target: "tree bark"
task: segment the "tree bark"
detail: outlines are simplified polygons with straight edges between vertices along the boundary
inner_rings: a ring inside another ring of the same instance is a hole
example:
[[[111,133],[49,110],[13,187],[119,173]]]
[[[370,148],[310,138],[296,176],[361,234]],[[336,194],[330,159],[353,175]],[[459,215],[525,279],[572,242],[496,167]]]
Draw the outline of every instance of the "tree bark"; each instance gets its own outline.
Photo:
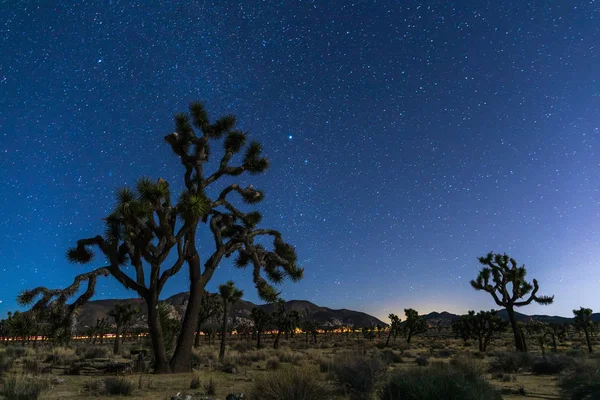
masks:
[[[590,336],[588,328],[586,328],[588,327],[584,328],[585,335],[588,348],[589,353],[592,353],[593,351]]]
[[[523,339],[522,333],[517,323],[515,315],[513,308],[509,306],[510,307],[506,307],[507,312],[513,333],[514,334],[515,346],[517,352],[527,352],[526,346],[524,342],[524,337]]]
[[[276,349],[278,349],[279,345],[279,342],[281,334],[281,330],[278,330],[277,334],[275,339],[273,348]]]
[[[258,329],[257,331],[257,349],[260,349],[261,347],[261,333]]]
[[[194,334],[197,328],[198,316],[201,305],[202,296],[206,283],[200,272],[200,259],[195,247],[195,245],[191,245],[190,255],[187,260],[189,268],[190,282],[190,292],[187,306],[181,329],[173,356],[170,362],[170,367],[173,372],[189,372],[191,369],[191,351],[194,344]],[[194,243],[195,239],[195,228],[186,236],[186,240],[190,243]]]
[[[195,336],[194,343],[194,348],[199,348],[200,344],[200,330],[198,330]]]
[[[116,331],[114,346],[113,351],[114,355],[119,355],[120,353],[120,338],[121,332],[120,334],[121,329],[122,328],[118,325],[117,324]]]
[[[157,292],[152,294],[149,294],[146,300],[148,307],[148,325],[155,359],[154,374],[162,374],[171,373],[171,369],[166,354],[163,330],[160,321],[158,305],[158,296]]]
[[[392,335],[393,330],[390,326],[390,328],[387,339],[385,345],[386,348],[389,344],[390,339]]]
[[[225,356],[226,340],[227,325],[228,307],[228,302],[224,300],[223,313],[223,320],[221,334],[221,339],[219,355],[219,362],[223,362]]]

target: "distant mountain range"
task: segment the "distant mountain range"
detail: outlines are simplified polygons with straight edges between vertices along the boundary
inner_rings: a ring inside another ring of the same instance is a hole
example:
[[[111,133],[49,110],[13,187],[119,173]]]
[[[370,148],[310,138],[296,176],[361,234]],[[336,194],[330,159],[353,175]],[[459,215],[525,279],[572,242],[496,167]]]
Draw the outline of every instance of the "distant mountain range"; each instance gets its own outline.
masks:
[[[286,301],[286,308],[290,311],[294,310],[299,311],[304,318],[310,318],[326,326],[358,326],[373,325],[387,326],[388,324],[371,315],[362,312],[345,309],[333,309],[322,307],[308,301],[300,300]],[[98,318],[105,318],[116,303],[129,303],[136,304],[142,311],[138,320],[138,324],[145,325],[146,309],[145,301],[139,299],[111,299],[90,301],[81,308],[77,318],[77,325],[81,328],[94,326]],[[269,313],[275,311],[275,305],[271,304],[257,305],[248,301],[240,300],[233,305],[230,315],[233,323],[239,323],[250,322],[250,313],[253,307],[258,307]],[[449,326],[461,316],[450,312],[432,312],[423,316],[430,326]],[[572,323],[572,318],[542,315],[528,315],[516,312],[515,314],[518,321],[533,320],[548,323]],[[186,291],[169,297],[165,301],[172,306],[172,310],[179,318],[183,316],[189,296]],[[501,310],[497,313],[503,320],[508,320],[506,310]],[[593,321],[600,322],[600,313],[596,313],[591,315]]]
[[[286,309],[290,311],[298,311],[305,318],[313,319],[325,326],[354,325],[358,326],[373,325],[387,326],[387,324],[377,318],[362,312],[345,309],[332,309],[316,305],[308,301],[298,300],[286,301]],[[147,308],[143,299],[112,299],[91,301],[82,306],[77,317],[77,327],[82,328],[95,326],[97,319],[105,318],[116,303],[131,303],[137,305],[141,310],[140,317],[137,323],[144,325]],[[274,311],[276,306],[272,304],[257,305],[248,301],[240,300],[233,305],[229,314],[234,324],[250,322],[250,312],[255,307],[259,307],[270,313]],[[171,296],[165,301],[173,307],[172,311],[181,319],[186,309],[189,296],[188,291]]]

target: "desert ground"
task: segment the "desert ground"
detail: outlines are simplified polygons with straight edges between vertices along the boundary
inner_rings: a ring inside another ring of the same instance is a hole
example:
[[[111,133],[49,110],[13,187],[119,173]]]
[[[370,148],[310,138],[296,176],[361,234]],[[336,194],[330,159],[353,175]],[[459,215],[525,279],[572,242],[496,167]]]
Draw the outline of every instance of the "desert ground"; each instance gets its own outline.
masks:
[[[581,385],[573,376],[584,376],[583,371],[598,370],[600,358],[588,353],[584,338],[577,334],[559,344],[556,354],[546,345],[544,357],[540,348],[532,342],[526,355],[513,352],[512,337],[507,333],[493,340],[486,353],[479,352],[476,343],[454,338],[452,332],[429,329],[428,333],[415,337],[409,345],[402,337],[392,338],[386,348],[387,333],[382,331],[369,341],[359,332],[318,334],[316,345],[302,333],[281,339],[279,349],[273,349],[273,336],[265,335],[262,348],[258,350],[252,338],[230,337],[225,363],[217,363],[219,342],[209,343],[204,339],[193,352],[192,372],[183,374],[155,375],[151,373],[151,350],[145,338],[125,339],[123,356],[113,356],[111,339],[96,343],[83,339],[74,340],[69,348],[53,346],[49,343],[6,343],[0,347],[0,371],[3,397],[7,399],[80,399],[84,398],[173,399],[281,399],[281,385],[289,388],[286,399],[394,399],[385,396],[386,384],[395,376],[401,376],[405,385],[427,386],[444,385],[442,381],[430,378],[437,371],[448,379],[457,379],[452,373],[475,377],[473,394],[463,398],[544,399],[579,398],[573,386]],[[438,388],[431,391],[429,397],[423,394],[409,398],[440,398]],[[139,355],[146,350],[148,356]]]

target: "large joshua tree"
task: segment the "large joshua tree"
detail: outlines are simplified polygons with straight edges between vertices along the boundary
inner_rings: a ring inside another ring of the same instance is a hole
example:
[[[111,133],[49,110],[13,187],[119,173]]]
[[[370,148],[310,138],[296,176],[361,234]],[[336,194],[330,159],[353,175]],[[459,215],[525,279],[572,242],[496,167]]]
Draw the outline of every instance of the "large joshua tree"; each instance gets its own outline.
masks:
[[[580,307],[580,310],[573,310],[574,318],[574,324],[577,329],[583,330],[585,335],[589,353],[593,352],[591,341],[590,334],[594,327],[591,317],[593,311],[589,308]]]
[[[476,279],[471,281],[471,286],[476,290],[482,290],[490,293],[497,305],[505,308],[507,312],[514,336],[516,350],[520,352],[526,352],[527,348],[524,335],[516,321],[514,308],[528,305],[534,302],[544,305],[552,304],[554,296],[542,296],[538,295],[539,287],[537,280],[533,278],[533,284],[526,281],[526,270],[524,265],[518,266],[516,261],[505,254],[502,255],[491,252],[484,257],[479,257],[478,260],[484,266]]]
[[[236,193],[248,204],[256,204],[264,198],[263,193],[251,185],[244,187],[232,182],[232,178],[246,173],[254,175],[264,172],[268,166],[268,160],[262,156],[262,147],[257,141],[249,144],[237,165],[230,165],[246,144],[248,134],[235,129],[235,116],[228,115],[210,123],[203,104],[196,102],[189,105],[189,114],[182,113],[175,116],[175,131],[164,138],[183,166],[182,181],[184,188],[177,201],[173,201],[169,184],[162,178],[155,181],[145,178],[140,179],[135,190],[124,188],[117,191],[117,203],[113,212],[105,218],[105,234],[79,240],[74,248],[67,250],[68,261],[84,265],[93,262],[95,252],[100,253],[106,264],[95,270],[91,274],[112,276],[125,287],[138,293],[147,302],[149,331],[154,353],[155,373],[186,372],[191,368],[191,354],[203,290],[223,258],[237,254],[236,265],[240,267],[252,266],[254,283],[262,300],[270,302],[277,301],[278,293],[272,283],[280,283],[287,277],[295,281],[302,278],[303,270],[297,266],[295,249],[284,241],[277,230],[257,228],[262,216],[256,211],[242,211],[229,198]],[[183,319],[175,350],[171,359],[167,359],[163,332],[158,311],[159,297],[166,282],[180,271],[185,264],[188,268],[190,297]],[[198,231],[202,226],[212,234],[212,246],[207,243],[202,246],[212,250],[202,264],[198,248]],[[212,143],[222,139],[223,155],[210,172],[209,163],[210,147]],[[40,288],[23,296],[23,303],[32,303],[38,294],[44,294]],[[262,245],[269,237],[274,245],[271,251]],[[213,187],[225,179],[228,185],[219,190]],[[175,260],[165,267],[167,258]],[[209,192],[218,194],[211,197]]]
[[[390,339],[395,332],[399,329],[400,329],[400,325],[401,319],[396,315],[390,312],[389,317],[391,321],[389,330],[388,335],[385,346],[387,347],[389,344]]]
[[[223,306],[223,319],[221,333],[221,339],[219,357],[219,361],[223,362],[225,355],[228,315],[229,307],[239,300],[240,300],[243,295],[243,291],[239,289],[235,286],[234,282],[230,280],[224,284],[219,286],[219,293],[222,300]]]
[[[404,326],[404,332],[407,343],[410,343],[413,337],[422,333],[427,332],[428,327],[426,322],[422,315],[420,317],[417,311],[409,308],[404,310],[405,312],[406,320]]]
[[[254,328],[256,332],[257,338],[257,349],[261,349],[262,345],[261,344],[261,335],[265,330],[267,326],[271,321],[270,315],[261,308],[255,307],[251,310],[250,316],[254,324]]]

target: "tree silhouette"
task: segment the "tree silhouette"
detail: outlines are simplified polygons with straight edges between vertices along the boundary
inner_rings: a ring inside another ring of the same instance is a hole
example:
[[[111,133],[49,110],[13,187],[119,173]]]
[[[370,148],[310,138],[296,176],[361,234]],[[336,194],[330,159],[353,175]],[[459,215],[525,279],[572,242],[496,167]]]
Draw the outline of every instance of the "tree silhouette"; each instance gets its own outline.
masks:
[[[487,347],[495,334],[505,332],[507,324],[501,320],[496,311],[492,310],[490,311],[481,311],[475,314],[475,311],[469,311],[467,315],[461,316],[459,320],[452,325],[453,331],[464,340],[473,339],[478,341],[479,352],[483,352],[487,351]]]
[[[389,344],[390,339],[395,332],[399,329],[400,329],[400,325],[401,319],[396,315],[392,313],[390,313],[388,318],[391,320],[389,331],[385,346],[387,347]]]
[[[196,336],[194,344],[194,347],[198,348],[200,343],[200,334],[202,325],[211,319],[220,315],[223,309],[221,300],[216,293],[212,294],[207,291],[204,291],[202,297],[201,305],[199,311],[196,332]]]
[[[121,352],[122,332],[124,328],[130,324],[134,316],[140,312],[140,309],[136,306],[132,304],[124,303],[116,303],[113,309],[109,311],[108,315],[115,320],[116,329],[114,346],[113,351],[114,355],[119,355]]]
[[[595,328],[591,317],[593,311],[589,308],[580,307],[580,310],[573,310],[574,318],[574,324],[577,329],[583,330],[585,335],[589,353],[593,352],[590,335],[591,331]]]
[[[419,316],[417,311],[409,308],[404,310],[406,319],[403,329],[404,329],[404,333],[407,343],[410,343],[413,337],[427,331],[427,324],[425,320],[422,316]]]
[[[173,203],[169,184],[162,178],[155,181],[145,178],[140,179],[135,191],[125,188],[117,190],[117,206],[106,219],[105,234],[79,240],[76,246],[67,252],[68,261],[87,265],[94,260],[94,248],[107,260],[107,265],[94,270],[93,274],[111,275],[126,288],[136,291],[147,302],[149,331],[154,353],[155,373],[186,372],[190,369],[191,353],[203,291],[222,259],[237,254],[236,265],[240,267],[253,266],[252,278],[261,299],[271,302],[276,301],[279,294],[273,285],[289,278],[295,281],[302,278],[303,270],[296,265],[297,259],[294,248],[284,241],[277,230],[256,228],[262,217],[257,211],[243,212],[230,201],[230,195],[238,193],[247,204],[255,204],[263,200],[264,194],[250,185],[244,188],[232,182],[211,199],[207,193],[212,184],[247,173],[254,176],[263,172],[268,168],[268,160],[262,156],[262,146],[257,142],[251,142],[246,148],[239,165],[233,166],[229,163],[246,146],[247,134],[235,128],[236,117],[229,115],[210,123],[204,105],[195,101],[189,105],[189,114],[176,114],[175,119],[175,131],[164,138],[183,165],[183,183],[185,188],[177,201]],[[190,297],[181,326],[176,348],[171,359],[167,359],[163,331],[158,312],[159,296],[168,279],[177,274],[184,265],[189,267]],[[197,246],[198,228],[203,225],[212,235],[214,250],[202,266]],[[213,173],[209,172],[210,143],[222,139],[223,154]],[[176,260],[167,268],[163,268],[166,259],[175,252]],[[255,242],[265,243],[265,237],[273,240],[273,250]],[[125,268],[129,265],[134,272],[130,277]],[[35,296],[30,294],[27,299],[32,302]]]
[[[505,254],[502,255],[491,252],[484,257],[479,257],[478,261],[485,266],[479,273],[478,277],[471,281],[471,286],[476,290],[482,290],[490,293],[497,305],[505,308],[507,312],[514,336],[516,350],[520,352],[526,352],[527,350],[525,338],[516,320],[514,308],[528,305],[532,302],[544,305],[551,304],[555,296],[538,296],[539,286],[537,280],[533,278],[533,285],[525,280],[526,270],[524,265],[519,267],[514,259]],[[521,300],[527,296],[527,299]]]
[[[257,336],[257,349],[261,349],[261,335],[264,331],[267,325],[270,323],[271,319],[269,314],[265,312],[262,308],[254,307],[251,311],[250,315],[252,320],[254,324],[254,328],[256,332]]]
[[[223,303],[223,318],[221,334],[221,339],[219,357],[219,362],[223,362],[225,355],[227,328],[229,305],[234,303],[241,299],[243,295],[243,291],[236,288],[234,282],[230,280],[224,284],[219,286],[219,293]]]

